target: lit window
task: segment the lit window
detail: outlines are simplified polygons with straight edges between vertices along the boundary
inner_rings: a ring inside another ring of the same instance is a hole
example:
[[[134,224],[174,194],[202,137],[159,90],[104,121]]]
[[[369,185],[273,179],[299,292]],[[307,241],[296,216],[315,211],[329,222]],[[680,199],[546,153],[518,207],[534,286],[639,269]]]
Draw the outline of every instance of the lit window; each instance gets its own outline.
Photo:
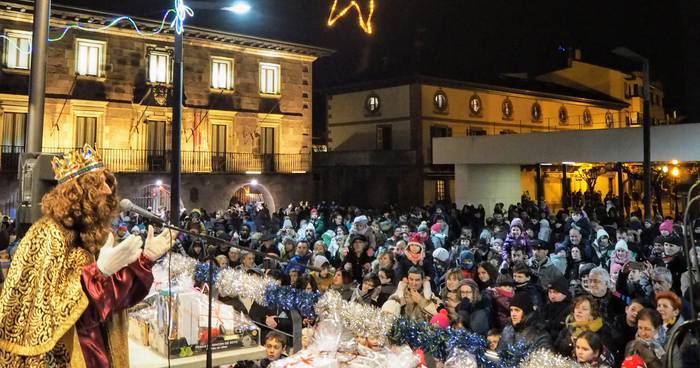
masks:
[[[444,112],[447,108],[448,102],[446,94],[441,90],[438,90],[435,94],[433,100],[434,105],[435,109],[441,112]]]
[[[541,106],[539,102],[535,102],[532,104],[531,111],[531,115],[532,121],[541,121],[542,117],[542,110]]]
[[[502,109],[503,117],[508,119],[512,118],[513,114],[513,105],[512,101],[508,98],[505,98],[502,103]]]
[[[76,71],[78,75],[87,76],[102,77],[105,63],[105,43],[103,42],[90,40],[85,40],[77,39],[77,58]]]
[[[31,32],[8,30],[5,32],[4,49],[4,63],[7,68],[18,69],[24,69],[28,70],[30,67],[31,45]]]
[[[280,88],[281,83],[280,72],[280,64],[260,63],[260,92],[264,94],[280,94]]]
[[[156,83],[171,83],[171,53],[163,50],[150,50],[148,54],[149,82]]]
[[[605,115],[605,123],[607,128],[612,128],[614,125],[614,118],[612,113],[608,111]]]
[[[380,101],[379,97],[375,94],[370,94],[367,98],[365,102],[365,108],[368,112],[372,113],[376,113],[378,112],[381,105],[380,106]]]
[[[476,94],[474,94],[470,97],[469,102],[469,106],[470,114],[473,115],[481,115],[483,104],[482,106],[482,102],[481,98]]]
[[[592,119],[592,114],[589,109],[585,109],[583,113],[583,121],[584,125],[591,125],[592,123],[593,117]]]
[[[218,58],[212,58],[211,87],[217,89],[231,89],[233,85],[233,64],[232,60],[228,59]]]
[[[445,180],[436,180],[435,196],[436,201],[442,201],[446,200],[446,185]]]
[[[565,106],[561,106],[559,110],[559,120],[560,124],[567,124],[568,122],[568,112]]]

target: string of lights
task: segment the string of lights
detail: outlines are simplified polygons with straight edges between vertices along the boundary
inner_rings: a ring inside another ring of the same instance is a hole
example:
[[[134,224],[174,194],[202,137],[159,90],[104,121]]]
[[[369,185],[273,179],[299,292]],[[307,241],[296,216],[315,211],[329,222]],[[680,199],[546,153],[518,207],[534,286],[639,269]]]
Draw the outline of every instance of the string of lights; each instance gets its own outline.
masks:
[[[87,27],[79,23],[71,24],[62,28],[58,36],[54,37],[49,37],[48,42],[55,42],[63,40],[71,30],[75,29],[88,32],[100,32],[113,27],[123,22],[129,23],[140,36],[153,36],[161,33],[168,28],[174,28],[179,35],[183,32],[186,19],[194,16],[194,12],[192,8],[186,5],[183,0],[175,0],[174,7],[166,11],[158,27],[153,31],[145,31],[139,27],[134,19],[128,16],[121,16],[112,20],[107,24],[101,27]],[[25,49],[21,48],[14,39],[0,34],[0,39],[5,39],[7,45],[14,48],[23,53],[31,54],[32,50],[30,45]]]
[[[369,9],[367,18],[365,19],[362,9],[356,0],[350,1],[342,10],[338,11],[338,0],[334,0],[329,16],[327,24],[332,27],[337,21],[345,16],[350,10],[355,9],[357,12],[359,26],[368,34],[372,34],[373,32],[372,20],[375,8],[375,0],[369,0]]]

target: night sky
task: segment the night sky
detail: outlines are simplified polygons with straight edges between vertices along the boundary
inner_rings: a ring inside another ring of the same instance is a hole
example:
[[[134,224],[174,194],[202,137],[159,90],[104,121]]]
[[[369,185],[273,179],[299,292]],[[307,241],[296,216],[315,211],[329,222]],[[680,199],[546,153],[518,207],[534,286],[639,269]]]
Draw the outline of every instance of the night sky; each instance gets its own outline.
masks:
[[[375,35],[366,35],[360,30],[354,17],[341,20],[333,29],[325,26],[332,0],[248,0],[254,9],[248,15],[241,16],[218,10],[197,9],[198,4],[227,6],[229,1],[185,1],[195,8],[195,17],[190,23],[199,26],[327,47],[337,51],[334,55],[316,62],[314,86],[320,88],[349,82],[417,73],[454,79],[477,80],[504,72],[543,72],[559,66],[565,61],[566,49],[581,48],[584,59],[599,63],[618,63],[609,51],[618,46],[624,45],[650,58],[653,78],[664,83],[667,110],[690,111],[700,105],[695,86],[700,85],[697,17],[700,0],[613,1],[548,0],[376,0],[377,7],[374,21]],[[123,0],[117,1],[61,0],[56,3],[151,18],[159,18],[173,2],[168,0]],[[358,0],[364,6],[370,0]],[[340,0],[341,5],[349,0]]]

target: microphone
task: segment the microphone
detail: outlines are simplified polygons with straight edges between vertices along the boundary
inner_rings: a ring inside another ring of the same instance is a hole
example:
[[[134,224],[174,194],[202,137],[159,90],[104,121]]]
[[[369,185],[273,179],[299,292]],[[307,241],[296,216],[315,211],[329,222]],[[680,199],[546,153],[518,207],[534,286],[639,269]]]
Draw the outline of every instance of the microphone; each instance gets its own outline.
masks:
[[[143,217],[160,225],[166,223],[161,218],[147,210],[135,204],[128,199],[125,198],[120,201],[120,206],[122,210],[136,213]]]

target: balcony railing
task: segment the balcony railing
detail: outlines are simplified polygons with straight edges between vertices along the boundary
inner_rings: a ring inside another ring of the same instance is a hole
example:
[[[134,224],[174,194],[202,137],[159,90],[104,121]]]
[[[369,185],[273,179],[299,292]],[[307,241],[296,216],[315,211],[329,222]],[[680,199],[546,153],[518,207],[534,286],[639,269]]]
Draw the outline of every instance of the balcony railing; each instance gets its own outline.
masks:
[[[202,151],[182,151],[181,156],[181,172],[186,173],[299,173],[311,171],[311,153],[289,154],[265,154],[225,152],[221,153]],[[151,173],[168,172],[171,168],[171,150],[140,150],[101,148],[99,151],[107,167],[114,172]],[[12,146],[1,146],[0,166],[3,171],[17,171],[20,154],[24,151],[24,147]],[[50,153],[67,153],[75,150],[75,148],[66,148],[44,147],[42,151]]]

